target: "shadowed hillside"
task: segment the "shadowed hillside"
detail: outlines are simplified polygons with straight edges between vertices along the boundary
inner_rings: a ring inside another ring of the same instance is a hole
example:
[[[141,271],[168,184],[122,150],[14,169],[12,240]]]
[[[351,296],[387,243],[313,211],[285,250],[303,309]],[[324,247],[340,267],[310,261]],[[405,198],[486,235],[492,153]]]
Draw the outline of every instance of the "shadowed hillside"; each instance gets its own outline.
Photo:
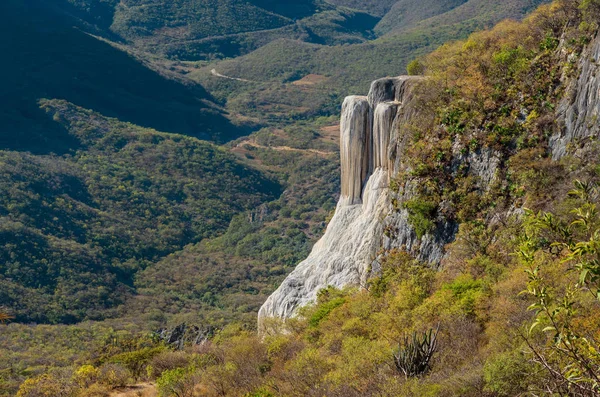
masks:
[[[0,145],[5,148],[38,152],[51,151],[63,151],[75,144],[60,127],[49,122],[38,108],[37,101],[41,98],[60,98],[97,111],[105,115],[144,126],[221,142],[238,137],[243,132],[228,121],[223,112],[214,109],[205,90],[198,85],[185,85],[157,74],[129,55],[72,27],[66,20],[54,13],[37,0],[30,0],[20,4],[12,0],[0,6],[0,32],[4,38],[0,44],[0,49],[6,60],[2,66],[0,101]]]

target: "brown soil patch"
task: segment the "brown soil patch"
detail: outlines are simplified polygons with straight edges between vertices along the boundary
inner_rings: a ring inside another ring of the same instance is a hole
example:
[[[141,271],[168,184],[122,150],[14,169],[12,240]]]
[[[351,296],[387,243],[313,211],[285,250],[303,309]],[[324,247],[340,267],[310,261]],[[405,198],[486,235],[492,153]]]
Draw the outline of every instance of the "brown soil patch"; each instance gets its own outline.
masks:
[[[300,79],[291,83],[294,85],[301,86],[308,86],[317,84],[326,81],[328,78],[322,75],[314,74],[309,74]]]
[[[339,141],[340,131],[340,126],[336,124],[337,125],[322,127],[319,131],[319,132],[323,140],[337,143]]]
[[[151,383],[140,383],[140,384],[129,386],[122,388],[117,389],[110,393],[110,397],[158,397],[158,392],[155,385]]]

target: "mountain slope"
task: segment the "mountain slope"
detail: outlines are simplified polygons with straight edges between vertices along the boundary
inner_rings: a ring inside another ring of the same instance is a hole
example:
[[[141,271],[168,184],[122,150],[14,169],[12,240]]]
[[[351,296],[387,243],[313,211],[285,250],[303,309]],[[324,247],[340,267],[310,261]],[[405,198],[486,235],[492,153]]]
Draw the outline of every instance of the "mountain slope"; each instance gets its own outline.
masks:
[[[469,1],[470,0],[431,0],[427,1],[407,0],[402,0],[396,2],[390,10],[383,17],[378,24],[375,29],[378,35],[382,35],[394,30],[399,30],[406,29],[419,22],[435,16],[442,15],[455,8]]]
[[[367,12],[373,15],[380,17],[384,16],[392,7],[398,0],[327,0],[328,2],[339,6],[343,6]]]
[[[64,151],[74,144],[62,128],[48,121],[40,111],[37,101],[42,98],[59,98],[119,119],[132,122],[139,125],[198,137],[223,142],[237,137],[245,131],[231,124],[224,113],[211,104],[210,97],[202,87],[196,84],[183,83],[172,78],[167,78],[148,68],[138,60],[108,44],[86,34],[72,26],[69,19],[56,14],[43,3],[36,0],[21,2],[12,0],[2,3],[0,17],[0,32],[5,39],[0,42],[0,50],[11,61],[2,63],[0,103],[0,144],[5,148],[39,152]]]
[[[70,323],[84,319],[101,319],[115,314],[114,308],[133,292],[133,278],[137,272],[168,254],[225,230],[234,214],[251,208],[280,195],[280,186],[257,171],[241,164],[230,154],[208,143],[184,136],[161,133],[110,119],[62,101],[43,101],[44,110],[79,142],[80,151],[70,156],[40,156],[2,151],[0,209],[2,240],[0,274],[0,301],[12,307],[18,321]]]
[[[456,5],[462,2],[448,2],[432,1],[433,9],[443,14],[425,20],[430,14],[413,2],[400,4],[414,4],[414,14],[407,16],[406,29],[398,32],[392,32],[370,41],[348,45],[325,46],[294,40],[275,40],[246,55],[213,63],[203,68],[190,70],[189,77],[201,83],[216,97],[226,102],[229,109],[254,118],[278,108],[287,112],[273,112],[273,119],[284,123],[291,118],[297,118],[336,114],[342,98],[351,92],[367,92],[369,82],[382,76],[404,75],[408,63],[413,59],[424,55],[449,40],[461,39],[473,32],[508,17],[522,18],[536,4],[548,1],[526,0],[513,0],[510,8],[503,3],[470,1],[448,11],[442,5]],[[313,84],[299,87],[294,82],[311,75],[318,75],[322,78]],[[226,81],[211,74],[212,68],[224,75],[249,80],[249,82]]]
[[[529,13],[542,4],[548,2],[543,0],[512,0],[501,2],[490,2],[486,0],[458,0],[432,1],[428,7],[422,7],[424,3],[411,0],[398,1],[389,13],[384,16],[375,29],[379,35],[390,33],[398,33],[412,29],[439,29],[444,26],[449,26],[459,24],[472,28],[479,29],[492,26],[501,20],[507,18],[518,19]]]
[[[166,56],[172,59],[195,60],[238,56],[249,52],[277,38],[288,38],[329,44],[350,43],[364,41],[379,19],[368,14],[345,8],[339,8],[320,0],[307,0],[283,3],[270,0],[243,1],[239,0],[183,0],[176,2],[165,2],[161,0],[131,0],[124,2],[93,0],[78,1],[70,0],[61,0],[53,7],[74,18],[83,29],[126,44],[141,50]]]

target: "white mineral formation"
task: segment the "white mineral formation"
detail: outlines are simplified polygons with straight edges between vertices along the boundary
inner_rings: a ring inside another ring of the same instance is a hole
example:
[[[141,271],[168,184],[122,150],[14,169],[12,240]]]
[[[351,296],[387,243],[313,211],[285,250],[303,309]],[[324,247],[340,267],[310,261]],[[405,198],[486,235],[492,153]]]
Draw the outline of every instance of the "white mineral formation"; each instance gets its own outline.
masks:
[[[360,203],[363,184],[371,171],[369,161],[372,148],[371,145],[372,136],[371,131],[371,111],[367,98],[359,96],[350,96],[345,99],[342,108],[342,114],[340,124],[340,145],[341,167],[341,195],[344,199],[346,204],[351,205]]]
[[[382,102],[377,105],[374,115],[373,132],[373,165],[376,170],[378,168],[389,169],[389,146],[393,125],[398,109],[398,103]]]
[[[269,297],[259,311],[259,322],[266,317],[277,317],[286,318],[292,316],[298,308],[314,301],[319,291],[328,286],[343,287],[349,285],[360,285],[366,282],[371,265],[376,258],[382,244],[383,230],[383,220],[390,210],[389,197],[389,144],[395,119],[399,111],[402,99],[398,91],[404,92],[408,78],[389,78],[375,81],[368,96],[348,96],[343,103],[340,130],[341,180],[341,196],[334,215],[323,236],[315,245],[308,258],[299,264],[276,291]]]

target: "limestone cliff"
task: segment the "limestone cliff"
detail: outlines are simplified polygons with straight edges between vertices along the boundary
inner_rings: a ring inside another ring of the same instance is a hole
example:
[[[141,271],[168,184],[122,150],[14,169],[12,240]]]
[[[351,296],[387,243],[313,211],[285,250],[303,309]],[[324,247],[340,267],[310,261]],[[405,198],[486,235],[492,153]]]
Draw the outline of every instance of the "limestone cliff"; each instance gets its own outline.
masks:
[[[558,131],[550,139],[550,146],[553,158],[558,159],[566,154],[571,143],[579,142],[593,136],[598,136],[600,132],[600,36],[598,36],[586,47],[579,58],[578,67],[579,76],[568,85],[566,95],[560,103],[557,112],[557,118],[560,125]]]
[[[402,77],[384,79],[374,82],[368,96],[349,96],[343,102],[340,130],[341,181],[341,196],[334,215],[329,224],[323,237],[317,242],[308,258],[299,264],[276,291],[269,297],[260,310],[259,317],[290,317],[301,306],[314,301],[319,290],[328,286],[342,287],[350,284],[359,285],[366,282],[372,264],[376,259],[382,244],[384,220],[390,212],[389,177],[393,161],[389,143],[394,139],[396,122],[403,112],[403,104],[409,100],[410,85],[416,82],[418,78]]]

